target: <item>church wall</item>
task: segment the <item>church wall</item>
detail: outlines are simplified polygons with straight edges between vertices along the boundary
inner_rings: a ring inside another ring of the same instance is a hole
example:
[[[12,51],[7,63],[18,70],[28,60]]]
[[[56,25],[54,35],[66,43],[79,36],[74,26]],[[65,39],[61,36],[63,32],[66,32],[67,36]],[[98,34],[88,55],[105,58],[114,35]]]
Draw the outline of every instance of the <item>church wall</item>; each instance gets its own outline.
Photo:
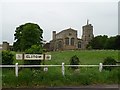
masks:
[[[60,33],[56,35],[56,39],[61,39],[62,37],[63,40],[63,44],[62,42],[63,46],[63,50],[76,49],[77,35],[77,31],[70,29],[66,29],[68,30],[65,30]],[[65,41],[66,43],[65,39],[68,38],[69,40],[69,45],[66,45]],[[74,45],[71,45],[71,39],[74,39]]]

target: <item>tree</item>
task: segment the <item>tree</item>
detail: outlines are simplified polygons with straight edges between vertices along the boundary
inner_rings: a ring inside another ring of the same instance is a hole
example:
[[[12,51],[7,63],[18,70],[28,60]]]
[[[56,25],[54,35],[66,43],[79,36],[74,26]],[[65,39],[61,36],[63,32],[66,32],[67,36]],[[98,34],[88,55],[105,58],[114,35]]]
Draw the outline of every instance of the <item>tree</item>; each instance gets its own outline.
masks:
[[[106,42],[108,38],[109,37],[105,35],[101,36],[102,35],[94,37],[88,45],[89,48],[90,46],[94,49],[105,49]]]
[[[26,53],[31,54],[42,54],[43,52],[43,47],[40,45],[32,45],[31,48],[25,50]]]
[[[116,35],[118,36],[111,37],[107,40],[106,45],[106,49],[111,49],[120,50],[120,35]]]
[[[97,36],[92,39],[90,43],[89,41],[89,45],[88,43],[87,48],[98,49],[109,49],[120,50],[120,35],[114,36],[107,38],[109,37],[105,35],[101,36],[102,35],[98,36]]]
[[[116,45],[115,41],[116,37],[110,37],[110,39],[109,37],[105,43],[105,49],[115,49],[115,43]]]
[[[42,38],[43,31],[37,24],[31,23],[27,23],[23,25],[20,25],[20,26],[16,28],[14,36],[16,37],[14,38],[16,42],[15,41],[13,46],[15,51],[26,51],[24,50],[28,49],[33,45],[41,45],[42,43],[43,36]]]
[[[117,35],[115,41],[115,49],[120,50],[120,35]]]

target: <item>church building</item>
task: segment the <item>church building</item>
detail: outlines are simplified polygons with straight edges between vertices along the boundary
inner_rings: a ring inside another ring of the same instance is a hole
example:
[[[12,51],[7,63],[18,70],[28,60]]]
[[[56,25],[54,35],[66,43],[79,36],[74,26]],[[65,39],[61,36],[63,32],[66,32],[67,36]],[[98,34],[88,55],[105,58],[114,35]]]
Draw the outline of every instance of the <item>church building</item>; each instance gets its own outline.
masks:
[[[51,51],[64,50],[71,50],[82,49],[86,49],[87,44],[91,41],[94,36],[93,33],[93,26],[90,24],[89,23],[87,19],[87,23],[86,25],[82,27],[82,37],[81,39],[77,37],[77,30],[75,30],[71,28],[66,29],[61,31],[62,32],[56,33],[56,31],[53,31],[52,40],[50,42],[50,49]]]

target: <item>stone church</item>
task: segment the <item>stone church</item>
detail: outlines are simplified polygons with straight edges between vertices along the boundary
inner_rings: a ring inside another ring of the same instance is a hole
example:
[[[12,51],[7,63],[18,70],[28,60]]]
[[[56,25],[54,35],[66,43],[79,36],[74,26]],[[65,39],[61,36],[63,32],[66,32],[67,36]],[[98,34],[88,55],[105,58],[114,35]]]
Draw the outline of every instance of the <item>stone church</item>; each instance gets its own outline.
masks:
[[[61,32],[57,33],[55,32],[57,31],[53,31],[52,40],[50,42],[50,49],[51,51],[64,50],[69,50],[82,49],[86,49],[87,44],[89,43],[94,36],[93,33],[93,26],[90,24],[89,23],[87,19],[87,23],[86,25],[82,27],[82,37],[81,39],[77,37],[77,30],[75,30],[71,28],[65,29],[67,30],[62,30]]]

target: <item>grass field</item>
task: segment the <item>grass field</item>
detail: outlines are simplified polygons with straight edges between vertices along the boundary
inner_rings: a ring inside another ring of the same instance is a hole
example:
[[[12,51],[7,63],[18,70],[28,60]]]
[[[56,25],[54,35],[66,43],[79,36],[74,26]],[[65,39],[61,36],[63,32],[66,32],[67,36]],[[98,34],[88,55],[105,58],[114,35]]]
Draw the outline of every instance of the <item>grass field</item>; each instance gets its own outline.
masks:
[[[103,70],[102,72],[99,72],[98,67],[88,68],[79,68],[79,71],[73,71],[69,69],[67,68],[69,67],[65,67],[65,75],[63,78],[61,71],[61,67],[49,67],[48,70],[48,72],[44,72],[43,73],[42,68],[40,70],[36,71],[32,71],[28,68],[24,68],[20,71],[19,72],[19,77],[15,77],[14,69],[10,69],[4,68],[3,71],[2,83],[3,87],[36,87],[59,86],[78,86],[82,85],[99,84],[115,84],[119,83],[120,77],[120,72],[118,72],[118,68],[115,69],[110,72],[111,71],[107,71]],[[109,56],[115,59],[116,60],[118,60],[118,51],[112,50],[84,50],[86,51],[80,50],[82,51],[68,51],[50,52],[46,53],[52,55],[52,59],[49,61],[45,61],[45,64],[51,65],[54,64],[60,65],[63,61],[65,64],[69,64],[69,62],[70,58],[74,55],[76,55],[78,56],[80,60],[80,64],[98,64],[101,62],[103,62],[104,58],[108,57]],[[21,61],[15,60],[14,63],[18,62],[19,64],[23,64],[23,61]],[[16,53],[14,52],[13,52],[14,54]]]

